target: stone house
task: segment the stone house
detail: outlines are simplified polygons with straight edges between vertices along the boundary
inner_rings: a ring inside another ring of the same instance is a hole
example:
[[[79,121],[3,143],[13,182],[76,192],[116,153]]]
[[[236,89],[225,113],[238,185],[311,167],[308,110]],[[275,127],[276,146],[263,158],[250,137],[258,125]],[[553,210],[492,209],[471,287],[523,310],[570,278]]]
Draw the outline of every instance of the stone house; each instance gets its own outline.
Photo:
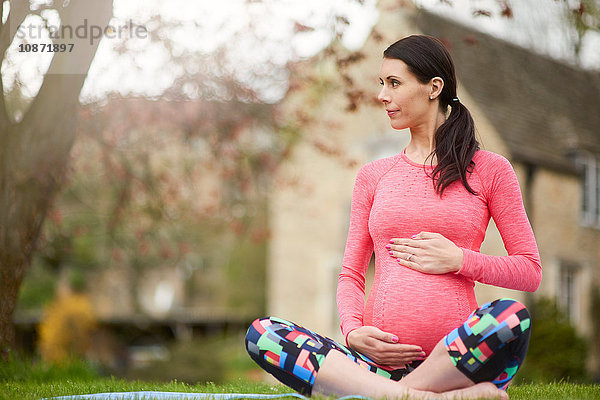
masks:
[[[483,149],[501,154],[511,161],[520,183],[524,202],[539,246],[544,278],[535,295],[476,283],[476,293],[479,304],[506,295],[529,303],[535,296],[554,297],[567,313],[579,332],[591,341],[593,355],[589,360],[591,370],[598,376],[600,344],[596,338],[599,324],[600,250],[600,193],[600,74],[576,68],[465,27],[444,18],[392,1],[379,1],[380,18],[361,50],[351,53],[335,43],[311,59],[297,65],[291,76],[291,90],[282,105],[289,116],[295,116],[303,134],[288,162],[280,168],[270,200],[270,220],[272,235],[268,258],[267,287],[267,310],[269,314],[284,317],[337,339],[341,339],[335,297],[335,292],[347,235],[352,189],[358,169],[369,161],[397,154],[408,144],[409,133],[393,131],[383,108],[375,99],[379,89],[378,75],[383,49],[400,38],[417,32],[441,38],[450,50],[456,64],[459,83],[459,97],[472,113]],[[481,250],[485,254],[506,255],[501,236],[491,220]]]

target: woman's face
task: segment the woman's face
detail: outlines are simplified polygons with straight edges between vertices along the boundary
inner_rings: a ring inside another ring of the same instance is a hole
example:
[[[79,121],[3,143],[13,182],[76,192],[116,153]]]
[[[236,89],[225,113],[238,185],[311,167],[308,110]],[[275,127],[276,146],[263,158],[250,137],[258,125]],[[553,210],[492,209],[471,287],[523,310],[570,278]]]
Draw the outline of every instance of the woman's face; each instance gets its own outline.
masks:
[[[416,77],[410,72],[407,65],[402,60],[394,59],[384,58],[381,67],[379,77],[382,88],[378,95],[378,100],[384,104],[390,119],[391,126],[395,129],[399,129],[412,128],[423,124],[431,117],[432,107],[437,107],[435,103],[430,97],[435,90],[431,83],[424,84],[418,81]]]

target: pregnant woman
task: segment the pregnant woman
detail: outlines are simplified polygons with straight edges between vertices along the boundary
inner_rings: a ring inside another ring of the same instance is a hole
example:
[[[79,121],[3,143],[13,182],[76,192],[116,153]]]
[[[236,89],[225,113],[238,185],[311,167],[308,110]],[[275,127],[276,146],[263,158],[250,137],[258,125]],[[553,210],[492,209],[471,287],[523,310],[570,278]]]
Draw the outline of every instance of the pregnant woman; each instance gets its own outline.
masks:
[[[354,187],[349,231],[337,291],[337,303],[346,344],[341,344],[286,320],[272,317],[257,319],[248,330],[246,345],[250,356],[263,368],[282,382],[307,395],[316,392],[325,394],[396,398],[508,398],[505,390],[524,359],[529,341],[530,319],[527,309],[514,299],[500,299],[478,307],[474,293],[474,281],[518,290],[536,291],[541,279],[541,264],[535,238],[523,206],[519,185],[513,168],[503,156],[479,149],[471,114],[458,98],[454,65],[449,53],[439,40],[425,35],[413,35],[398,41],[385,50],[379,76],[382,87],[378,97],[386,109],[392,127],[399,130],[409,128],[411,137],[409,145],[397,155],[368,163],[360,169]],[[494,219],[507,250],[508,256],[489,256],[479,252],[490,218]],[[365,305],[365,274],[374,251],[375,255],[375,279]]]

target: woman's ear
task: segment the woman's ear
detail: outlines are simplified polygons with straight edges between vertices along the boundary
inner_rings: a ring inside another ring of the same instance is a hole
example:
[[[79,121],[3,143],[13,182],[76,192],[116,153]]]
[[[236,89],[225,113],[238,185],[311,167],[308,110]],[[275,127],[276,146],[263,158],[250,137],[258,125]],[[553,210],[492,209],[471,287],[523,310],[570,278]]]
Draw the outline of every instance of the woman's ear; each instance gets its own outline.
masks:
[[[444,82],[442,78],[438,77],[435,77],[431,79],[430,84],[430,98],[434,99],[438,97],[441,93],[443,89],[444,85]]]

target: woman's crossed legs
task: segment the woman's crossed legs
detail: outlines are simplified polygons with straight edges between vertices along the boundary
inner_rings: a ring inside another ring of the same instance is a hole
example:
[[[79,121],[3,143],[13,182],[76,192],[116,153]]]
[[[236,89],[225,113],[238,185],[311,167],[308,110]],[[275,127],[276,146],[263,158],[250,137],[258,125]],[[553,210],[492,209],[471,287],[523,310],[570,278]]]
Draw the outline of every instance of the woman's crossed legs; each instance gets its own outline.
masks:
[[[383,369],[366,357],[336,342],[290,322],[276,318],[255,319],[247,334],[246,345],[250,356],[264,369],[285,384],[302,393],[309,395],[313,392],[337,395],[361,395],[376,398],[399,398],[408,396],[412,398],[456,398],[507,397],[505,392],[497,388],[505,389],[522,363],[527,350],[530,320],[529,314],[522,304],[510,299],[501,299],[486,304],[474,311],[465,323],[444,337],[436,346],[428,358],[416,368],[416,364],[410,364],[404,369],[389,371]]]

